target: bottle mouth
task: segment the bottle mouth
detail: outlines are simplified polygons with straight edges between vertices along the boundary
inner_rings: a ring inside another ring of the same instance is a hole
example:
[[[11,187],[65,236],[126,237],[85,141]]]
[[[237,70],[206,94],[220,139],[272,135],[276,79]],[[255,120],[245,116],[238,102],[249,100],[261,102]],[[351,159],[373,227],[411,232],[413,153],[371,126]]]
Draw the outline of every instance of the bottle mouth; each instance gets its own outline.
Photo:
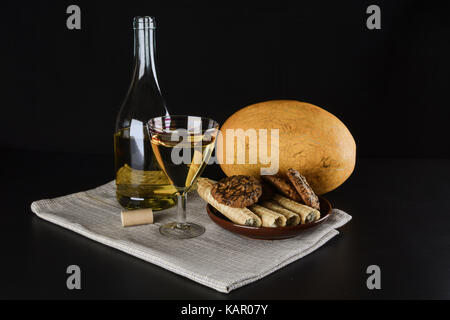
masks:
[[[136,29],[155,29],[156,27],[156,22],[154,17],[148,16],[138,16],[133,18],[133,28]]]

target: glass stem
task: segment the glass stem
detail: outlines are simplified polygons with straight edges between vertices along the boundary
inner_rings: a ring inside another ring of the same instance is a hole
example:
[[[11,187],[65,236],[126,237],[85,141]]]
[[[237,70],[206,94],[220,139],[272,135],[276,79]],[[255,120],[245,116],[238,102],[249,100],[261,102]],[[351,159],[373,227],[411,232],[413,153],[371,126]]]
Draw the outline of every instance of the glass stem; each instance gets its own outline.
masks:
[[[178,193],[177,196],[178,203],[177,214],[177,226],[181,228],[186,224],[186,198],[187,196],[185,192],[181,193]]]

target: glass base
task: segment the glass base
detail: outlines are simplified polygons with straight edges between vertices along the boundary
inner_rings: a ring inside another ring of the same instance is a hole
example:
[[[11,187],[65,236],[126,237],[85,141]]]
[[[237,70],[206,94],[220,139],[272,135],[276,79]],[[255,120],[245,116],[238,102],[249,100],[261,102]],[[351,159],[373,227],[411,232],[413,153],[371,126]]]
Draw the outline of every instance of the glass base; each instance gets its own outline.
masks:
[[[175,239],[184,239],[193,238],[201,235],[205,232],[205,228],[203,226],[188,222],[183,224],[179,224],[176,222],[173,222],[163,225],[159,228],[160,233],[168,237]]]

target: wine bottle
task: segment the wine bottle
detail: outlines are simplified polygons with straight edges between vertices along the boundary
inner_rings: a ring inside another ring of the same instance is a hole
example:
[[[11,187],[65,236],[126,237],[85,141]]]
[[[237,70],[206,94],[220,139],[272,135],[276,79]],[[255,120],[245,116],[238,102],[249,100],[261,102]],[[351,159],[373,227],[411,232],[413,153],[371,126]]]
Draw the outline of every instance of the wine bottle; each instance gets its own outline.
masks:
[[[155,210],[161,210],[175,205],[175,189],[171,184],[157,162],[153,153],[146,125],[148,120],[155,117],[168,115],[168,111],[161,93],[157,78],[155,58],[155,18],[146,16],[144,17],[135,17],[133,21],[134,37],[134,69],[130,87],[117,117],[114,139],[114,146],[117,195],[118,202],[127,209],[148,208]]]

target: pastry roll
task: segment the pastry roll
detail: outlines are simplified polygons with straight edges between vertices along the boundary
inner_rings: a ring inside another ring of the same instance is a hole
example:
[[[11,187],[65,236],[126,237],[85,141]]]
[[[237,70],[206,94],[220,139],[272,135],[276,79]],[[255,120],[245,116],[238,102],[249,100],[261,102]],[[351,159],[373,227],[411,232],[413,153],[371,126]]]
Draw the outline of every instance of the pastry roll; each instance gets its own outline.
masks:
[[[261,218],[263,227],[281,227],[286,226],[286,220],[287,220],[285,216],[276,212],[259,205],[255,204],[248,207]]]
[[[273,199],[275,201],[282,206],[296,213],[300,216],[302,224],[309,223],[319,219],[320,217],[320,213],[318,210],[296,202],[280,195],[276,194]]]
[[[296,213],[290,210],[289,210],[275,202],[271,201],[264,201],[263,203],[262,201],[262,206],[285,216],[287,220],[286,221],[286,225],[289,226],[293,226],[298,225],[301,221],[301,220],[300,216]]]
[[[257,215],[250,210],[246,208],[236,208],[230,207],[220,203],[212,197],[211,193],[214,183],[212,180],[205,178],[200,178],[197,182],[197,191],[201,198],[207,202],[229,219],[233,222],[237,224],[258,227],[262,226],[262,222],[258,215]]]

